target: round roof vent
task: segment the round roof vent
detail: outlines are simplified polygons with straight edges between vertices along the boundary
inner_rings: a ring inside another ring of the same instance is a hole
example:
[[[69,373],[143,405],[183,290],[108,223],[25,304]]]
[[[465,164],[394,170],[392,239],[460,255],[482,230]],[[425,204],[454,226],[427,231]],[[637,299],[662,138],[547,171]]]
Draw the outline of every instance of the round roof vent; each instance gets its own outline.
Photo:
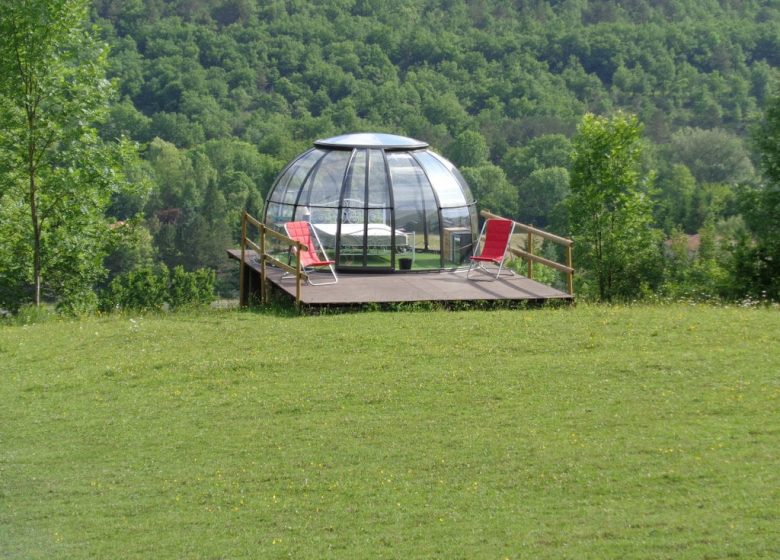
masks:
[[[414,139],[406,137],[382,133],[354,133],[318,140],[313,144],[318,147],[341,148],[354,148],[358,147],[365,148],[398,149],[420,149],[429,147],[427,143]]]

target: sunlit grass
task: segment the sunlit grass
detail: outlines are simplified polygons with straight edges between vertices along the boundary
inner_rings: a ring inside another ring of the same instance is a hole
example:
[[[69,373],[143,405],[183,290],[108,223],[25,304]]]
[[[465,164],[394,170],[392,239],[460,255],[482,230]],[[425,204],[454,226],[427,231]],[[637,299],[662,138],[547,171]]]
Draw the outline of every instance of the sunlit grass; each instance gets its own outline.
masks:
[[[778,558],[780,549],[780,313],[776,310],[676,306],[656,307],[589,307],[530,311],[375,313],[296,317],[231,312],[101,319],[0,328],[0,558],[727,558]]]

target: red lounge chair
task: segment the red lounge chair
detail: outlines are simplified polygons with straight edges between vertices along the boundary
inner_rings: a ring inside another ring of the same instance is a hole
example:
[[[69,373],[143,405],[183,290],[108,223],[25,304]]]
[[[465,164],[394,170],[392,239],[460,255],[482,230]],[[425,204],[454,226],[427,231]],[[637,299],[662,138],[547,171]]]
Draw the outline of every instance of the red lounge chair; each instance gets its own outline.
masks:
[[[314,233],[309,223],[304,221],[287,222],[284,227],[288,237],[301,243],[306,246],[306,250],[302,251],[299,256],[301,267],[309,276],[308,283],[312,285],[317,285],[334,284],[338,282],[337,276],[333,267],[335,261],[329,260],[315,232]],[[310,274],[315,268],[328,267],[333,277],[333,281],[323,282],[313,282]],[[316,247],[319,247],[324,258],[320,258]]]
[[[485,266],[486,263],[492,263],[498,265],[498,271],[496,274],[496,279],[500,276],[509,246],[515,223],[511,220],[501,219],[487,219],[483,225],[482,231],[478,239],[478,249],[484,233],[485,238],[481,248],[481,252],[477,255],[469,257],[471,261],[467,276],[468,278],[473,268],[481,268],[484,272],[489,272]],[[510,270],[511,275],[515,274]]]

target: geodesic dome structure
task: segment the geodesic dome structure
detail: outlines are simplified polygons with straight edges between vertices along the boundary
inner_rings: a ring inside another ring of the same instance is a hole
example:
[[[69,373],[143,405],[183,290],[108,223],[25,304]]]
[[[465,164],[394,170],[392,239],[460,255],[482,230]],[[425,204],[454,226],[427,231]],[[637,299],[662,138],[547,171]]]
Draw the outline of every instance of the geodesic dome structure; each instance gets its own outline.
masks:
[[[467,260],[478,232],[475,202],[466,181],[452,163],[429,149],[427,143],[406,137],[375,133],[358,133],[315,141],[314,147],[295,158],[277,178],[266,200],[263,218],[264,224],[282,233],[286,222],[307,220],[329,256],[340,271],[438,270],[457,267]]]

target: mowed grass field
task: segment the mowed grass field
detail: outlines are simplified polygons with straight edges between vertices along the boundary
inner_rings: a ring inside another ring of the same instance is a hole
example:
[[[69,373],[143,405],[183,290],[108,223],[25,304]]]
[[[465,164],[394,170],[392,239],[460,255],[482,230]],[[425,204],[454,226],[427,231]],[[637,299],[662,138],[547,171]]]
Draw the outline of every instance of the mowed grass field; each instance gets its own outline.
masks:
[[[647,558],[780,558],[780,314],[778,310],[673,305],[500,311],[371,313],[296,317],[229,311],[161,316],[121,317],[0,327],[0,559],[100,558]]]

